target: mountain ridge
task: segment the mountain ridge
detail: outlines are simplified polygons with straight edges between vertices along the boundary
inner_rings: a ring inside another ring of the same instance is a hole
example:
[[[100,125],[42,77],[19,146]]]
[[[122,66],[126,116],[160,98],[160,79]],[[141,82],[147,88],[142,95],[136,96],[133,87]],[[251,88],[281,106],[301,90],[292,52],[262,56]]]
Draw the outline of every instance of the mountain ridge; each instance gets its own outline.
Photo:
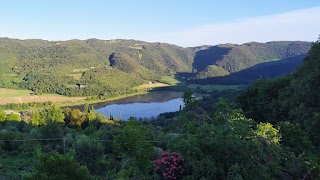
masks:
[[[5,38],[0,38],[0,87],[13,88],[25,88],[40,92],[57,93],[68,95],[88,95],[110,93],[111,89],[111,84],[115,84],[125,82],[116,77],[109,81],[107,76],[111,73],[116,73],[122,78],[127,77],[132,79],[132,84],[159,80],[163,76],[172,75],[183,72],[194,73],[195,77],[208,78],[237,72],[263,62],[274,61],[292,57],[296,55],[307,53],[311,46],[311,42],[293,41],[282,41],[263,43],[252,42],[239,45],[235,44],[222,44],[214,46],[206,46],[190,47],[186,48],[166,43],[152,43],[136,40],[124,40],[120,39],[110,40],[102,40],[93,38],[85,40],[79,40],[75,39],[66,41],[28,40],[24,40]],[[107,82],[102,81],[96,82],[90,81],[90,77],[85,77],[85,72],[94,76],[98,75]],[[87,89],[81,90],[75,88],[73,84],[84,84],[88,84]],[[57,88],[51,87],[49,83],[53,80],[57,84],[62,84]],[[37,87],[37,82],[43,77],[47,77],[48,81],[42,80],[41,87]],[[128,91],[132,86],[120,86]],[[91,86],[99,89],[100,90],[90,89]],[[107,69],[100,71],[99,68]]]

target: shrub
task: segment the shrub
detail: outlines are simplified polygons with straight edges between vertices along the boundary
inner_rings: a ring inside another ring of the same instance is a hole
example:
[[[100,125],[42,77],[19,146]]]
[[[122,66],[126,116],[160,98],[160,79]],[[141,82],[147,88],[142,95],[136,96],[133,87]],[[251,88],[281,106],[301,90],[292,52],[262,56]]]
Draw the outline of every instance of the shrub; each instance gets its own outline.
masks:
[[[155,170],[154,168],[155,173],[156,173],[165,179],[182,179],[185,174],[185,172],[184,159],[176,153],[174,152],[170,153],[166,151],[161,154],[161,158],[154,161],[156,165]]]

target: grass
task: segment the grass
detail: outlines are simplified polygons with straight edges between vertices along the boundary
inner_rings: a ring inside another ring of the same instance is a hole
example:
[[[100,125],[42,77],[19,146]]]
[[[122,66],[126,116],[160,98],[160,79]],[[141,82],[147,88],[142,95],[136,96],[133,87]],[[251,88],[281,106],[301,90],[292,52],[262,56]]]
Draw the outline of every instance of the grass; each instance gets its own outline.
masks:
[[[82,73],[79,73],[75,74],[66,74],[66,75],[71,77],[75,80],[80,80],[82,75]]]
[[[31,90],[20,90],[14,89],[0,88],[0,104],[14,103],[21,104],[19,103],[39,102],[45,102],[49,101],[57,103],[71,101],[69,102],[80,101],[86,99],[85,97],[70,97],[54,94],[44,94],[39,96],[37,95],[30,95]]]
[[[159,80],[162,82],[166,84],[168,84],[172,86],[176,86],[177,84],[182,83],[176,79],[172,76],[164,76]]]
[[[82,68],[78,69],[73,69],[73,73],[81,73],[89,70],[89,68]]]
[[[3,76],[16,77],[18,75],[16,74],[2,74]]]
[[[242,86],[240,85],[204,85],[194,84],[190,84],[186,86],[188,87],[186,88],[191,89],[197,89],[202,90],[208,92],[216,91],[231,90],[241,90],[242,88]]]
[[[129,48],[138,50],[142,50],[142,47],[138,46],[129,46]]]
[[[153,83],[151,84],[145,84],[135,87],[137,90],[145,89],[156,88],[160,87],[164,87],[171,86],[169,84],[159,83]]]
[[[124,98],[141,94],[145,94],[148,92],[144,91],[139,92],[123,95],[121,95],[103,100],[99,99],[93,100],[85,100],[88,98],[84,97],[70,97],[54,94],[45,94],[38,96],[35,95],[31,96],[30,94],[31,90],[20,90],[14,89],[0,88],[0,104],[14,103],[16,104],[32,102],[46,102],[50,101],[54,103],[59,107],[70,106],[82,105],[86,103],[90,103],[90,104],[108,101],[111,101]],[[22,109],[25,110],[30,110],[28,109]],[[47,107],[42,107],[45,108]],[[37,109],[39,108],[34,108]]]
[[[20,90],[14,89],[0,88],[0,98],[11,97],[29,96],[30,96],[31,91],[29,90]]]

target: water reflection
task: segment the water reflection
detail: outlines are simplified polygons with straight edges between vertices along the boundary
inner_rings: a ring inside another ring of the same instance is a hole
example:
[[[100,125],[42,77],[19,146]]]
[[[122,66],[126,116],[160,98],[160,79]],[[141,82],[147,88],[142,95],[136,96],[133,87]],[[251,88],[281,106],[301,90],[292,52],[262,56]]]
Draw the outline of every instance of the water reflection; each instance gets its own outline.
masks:
[[[102,112],[107,118],[111,115],[119,119],[126,120],[130,118],[130,117],[145,118],[155,117],[164,112],[169,112],[178,111],[183,104],[184,104],[182,98],[181,99],[183,92],[160,91],[162,92],[151,92],[147,94],[139,95],[126,98],[118,100],[95,104],[96,112]]]

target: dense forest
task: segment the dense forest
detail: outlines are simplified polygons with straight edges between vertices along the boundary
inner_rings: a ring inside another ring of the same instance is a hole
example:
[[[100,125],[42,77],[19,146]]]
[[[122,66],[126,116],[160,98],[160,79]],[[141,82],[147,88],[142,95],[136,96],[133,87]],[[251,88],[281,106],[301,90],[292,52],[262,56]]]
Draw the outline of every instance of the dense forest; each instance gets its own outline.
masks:
[[[257,79],[273,77],[293,71],[299,65],[310,48],[311,43],[295,41],[291,42],[248,43],[240,45],[230,44],[225,44],[213,46],[205,46],[186,48],[164,43],[151,43],[133,40],[100,40],[96,39],[80,40],[58,41],[32,40],[21,40],[5,38],[0,38],[0,87],[33,90],[35,94],[50,93],[71,96],[98,96],[103,93],[107,97],[136,91],[135,86],[150,82],[160,81],[163,76],[172,76],[181,73],[190,73],[190,77],[186,78],[198,83],[215,84],[247,84]],[[261,72],[253,67],[260,64],[266,70]],[[245,81],[249,74],[256,74],[249,81]],[[220,78],[226,77],[221,80],[211,79],[213,77]],[[274,62],[273,66],[262,65]],[[234,80],[233,76],[242,78]],[[262,73],[270,72],[266,75]]]
[[[257,81],[244,90],[234,99],[218,99],[212,96],[207,96],[202,99],[196,99],[191,92],[185,92],[183,96],[185,108],[178,112],[163,114],[156,118],[140,120],[132,118],[128,121],[121,121],[95,113],[94,108],[86,105],[83,111],[68,108],[60,109],[53,105],[48,109],[31,113],[31,118],[29,122],[20,121],[15,117],[10,117],[0,110],[0,174],[2,179],[179,179],[316,179],[320,178],[319,130],[319,112],[320,42],[316,41],[313,45],[307,56],[300,67],[291,74],[274,79]]]

